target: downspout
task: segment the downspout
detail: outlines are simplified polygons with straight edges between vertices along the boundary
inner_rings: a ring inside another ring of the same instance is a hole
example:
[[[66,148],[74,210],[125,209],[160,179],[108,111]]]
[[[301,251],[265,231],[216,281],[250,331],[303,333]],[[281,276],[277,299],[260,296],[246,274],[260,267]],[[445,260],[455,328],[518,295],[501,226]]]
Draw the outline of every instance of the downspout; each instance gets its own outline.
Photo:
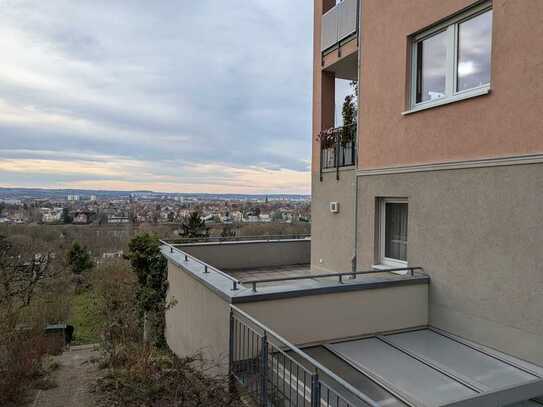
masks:
[[[352,267],[352,271],[354,274],[357,270],[357,256],[358,234],[358,176],[356,172],[357,165],[357,161],[356,159],[354,179],[353,185],[354,189],[354,231],[353,248]],[[355,276],[352,277],[355,278]]]
[[[361,27],[361,8],[360,4],[362,0],[357,1],[357,36],[358,58],[357,81],[358,89],[357,102],[358,106],[357,117],[356,142],[355,167],[353,187],[354,189],[354,208],[353,212],[354,220],[353,253],[352,260],[352,272],[355,273],[358,267],[357,251],[358,241],[358,176],[357,172],[358,168],[358,163],[359,135],[360,128],[359,124],[360,111],[361,77],[360,73],[362,65],[362,53],[360,37]],[[353,274],[353,278],[357,277]]]

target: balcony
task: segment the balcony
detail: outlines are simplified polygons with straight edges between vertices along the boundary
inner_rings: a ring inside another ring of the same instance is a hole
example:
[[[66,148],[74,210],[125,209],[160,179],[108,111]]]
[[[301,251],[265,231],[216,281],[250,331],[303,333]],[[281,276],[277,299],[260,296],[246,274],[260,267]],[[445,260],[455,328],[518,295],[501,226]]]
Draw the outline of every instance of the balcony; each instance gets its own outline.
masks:
[[[321,174],[323,170],[335,169],[339,178],[339,168],[353,166],[356,164],[356,149],[357,127],[356,123],[351,125],[329,129],[322,132],[319,137],[320,143],[320,166]]]
[[[329,10],[322,16],[321,47],[321,51],[324,53],[340,45],[342,41],[345,41],[356,34],[358,29],[359,4],[359,0],[343,0],[334,7]]]

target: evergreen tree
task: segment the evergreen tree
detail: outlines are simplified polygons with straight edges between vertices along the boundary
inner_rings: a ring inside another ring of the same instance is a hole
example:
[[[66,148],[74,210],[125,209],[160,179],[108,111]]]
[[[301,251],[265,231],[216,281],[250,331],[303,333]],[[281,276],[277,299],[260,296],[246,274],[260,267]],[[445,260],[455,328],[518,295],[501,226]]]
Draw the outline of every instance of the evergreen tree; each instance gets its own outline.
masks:
[[[144,342],[153,341],[156,345],[161,346],[165,345],[164,331],[165,321],[165,313],[167,308],[166,297],[168,285],[167,280],[167,262],[160,252],[160,243],[157,237],[148,233],[135,236],[129,243],[129,249],[128,258],[138,280],[137,298],[138,310],[143,327],[144,334]]]
[[[79,275],[83,273],[92,269],[94,265],[88,250],[84,247],[81,246],[79,242],[75,241],[70,249],[67,254],[67,262],[73,274]]]
[[[201,218],[201,214],[197,211],[192,211],[189,216],[182,224],[182,236],[189,238],[197,238],[208,237],[209,233],[208,228],[205,223]]]

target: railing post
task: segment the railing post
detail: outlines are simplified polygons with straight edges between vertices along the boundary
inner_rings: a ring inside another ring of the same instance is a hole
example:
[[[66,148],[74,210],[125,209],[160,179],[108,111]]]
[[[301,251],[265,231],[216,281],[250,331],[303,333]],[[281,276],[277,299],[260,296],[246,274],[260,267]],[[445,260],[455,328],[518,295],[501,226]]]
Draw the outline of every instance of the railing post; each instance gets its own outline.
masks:
[[[261,339],[261,344],[260,367],[260,376],[261,384],[260,382],[261,401],[263,407],[268,407],[268,390],[267,386],[268,374],[268,342],[266,333],[265,332]]]
[[[319,380],[318,373],[316,373],[311,376],[311,407],[320,407],[320,398],[321,400],[320,391],[320,384]]]
[[[322,131],[319,137],[320,147],[320,165],[319,178],[321,183],[323,180],[322,169],[323,171],[323,159],[324,155],[323,151],[323,147],[322,136],[323,138]]]
[[[237,283],[238,285],[237,281],[233,281],[233,286],[232,290],[234,291],[238,290]]]
[[[233,372],[234,350],[234,324],[235,322],[233,310],[231,308],[230,312],[229,337],[229,374],[231,375]]]
[[[340,151],[339,153],[340,142],[340,138],[337,131],[335,131],[335,140],[336,144],[335,149],[335,156],[336,176],[336,180],[339,180],[339,165],[340,167],[339,158]]]

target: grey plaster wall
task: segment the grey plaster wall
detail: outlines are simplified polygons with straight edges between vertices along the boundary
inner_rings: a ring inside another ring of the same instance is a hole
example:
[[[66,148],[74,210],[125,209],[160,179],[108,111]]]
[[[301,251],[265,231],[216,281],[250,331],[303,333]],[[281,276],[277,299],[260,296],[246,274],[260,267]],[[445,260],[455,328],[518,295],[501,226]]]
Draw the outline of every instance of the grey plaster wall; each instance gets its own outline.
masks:
[[[292,239],[294,240],[258,241],[236,242],[204,243],[181,245],[179,248],[198,259],[222,270],[282,266],[286,265],[307,264],[310,262],[310,256],[311,244],[310,239]]]
[[[409,199],[408,260],[410,266],[422,266],[431,277],[430,292],[430,322],[436,326],[515,355],[543,364],[543,164],[533,164],[482,168],[359,177],[359,269],[377,263],[375,251],[375,204],[378,197],[405,197]]]
[[[340,180],[336,181],[336,172],[328,172],[323,174],[323,182],[319,182],[319,172],[312,174],[312,204],[311,208],[312,218],[311,266],[312,270],[331,272],[348,272],[352,270],[353,243],[354,229],[353,215],[354,207],[354,185],[355,179],[354,170],[342,170],[340,174]],[[331,213],[329,209],[330,202],[339,202],[340,208],[339,213]]]
[[[188,273],[172,263],[168,261],[168,281],[169,285],[168,300],[175,300],[175,305],[166,312],[166,338],[169,348],[177,355],[181,357],[190,356],[201,352],[208,363],[215,367],[209,372],[224,374],[228,372],[229,315],[229,304],[211,290]]]
[[[391,287],[359,291],[344,292],[239,304],[240,308],[294,344],[305,344],[350,337],[423,325],[428,324],[428,283]]]

